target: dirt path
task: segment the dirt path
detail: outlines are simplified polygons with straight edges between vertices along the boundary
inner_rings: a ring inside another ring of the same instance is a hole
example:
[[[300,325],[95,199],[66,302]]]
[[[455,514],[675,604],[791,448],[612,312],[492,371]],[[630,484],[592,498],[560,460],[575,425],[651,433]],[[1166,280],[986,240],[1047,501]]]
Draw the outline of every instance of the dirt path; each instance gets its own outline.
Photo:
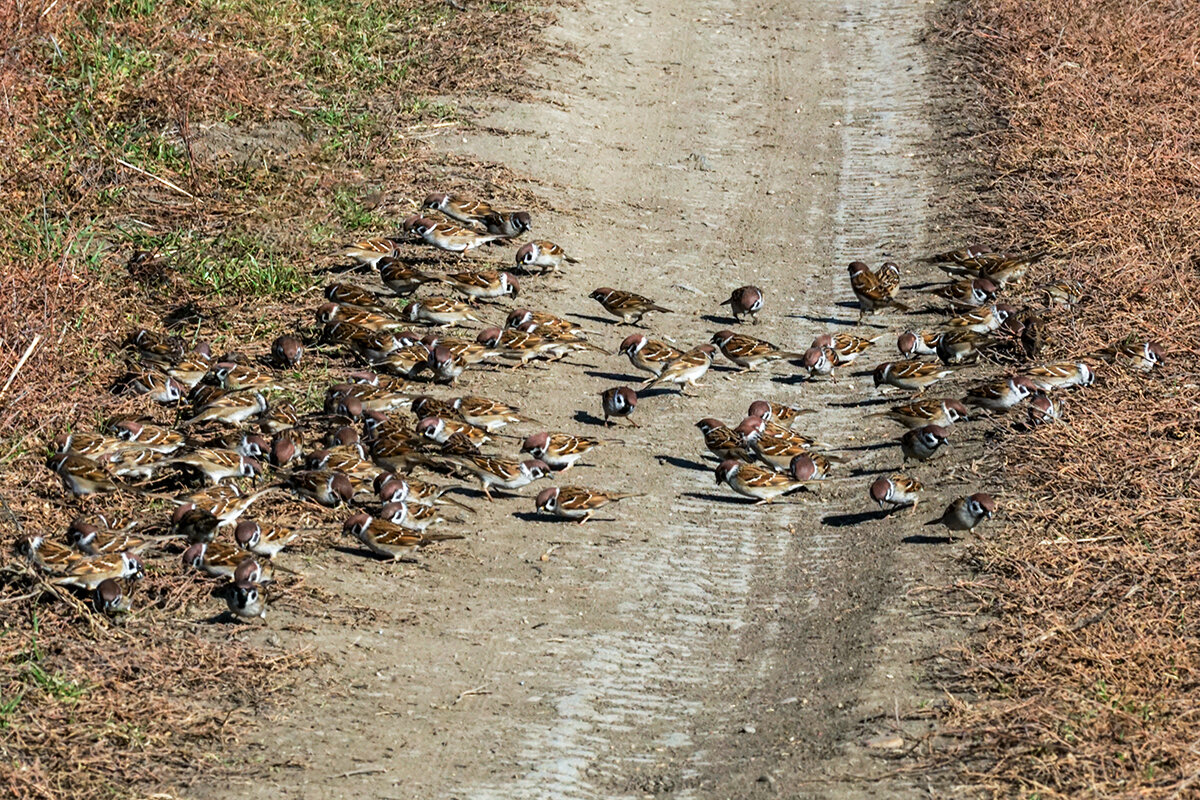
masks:
[[[391,567],[341,554],[303,569],[346,602],[381,609],[373,624],[347,629],[335,600],[327,618],[296,618],[281,608],[270,629],[244,635],[327,653],[307,703],[265,723],[250,758],[264,767],[236,784],[238,796],[540,798],[812,796],[908,796],[906,786],[821,779],[886,772],[887,763],[863,755],[862,740],[895,731],[899,716],[920,701],[913,658],[940,644],[946,634],[912,612],[906,590],[950,572],[950,549],[902,543],[929,515],[881,520],[865,502],[870,476],[899,464],[897,448],[874,446],[897,434],[888,424],[863,417],[871,378],[851,375],[837,385],[801,382],[786,367],[744,376],[713,374],[700,398],[651,393],[637,408],[642,427],[574,473],[572,482],[646,493],[583,527],[538,521],[528,497],[481,505],[467,543],[428,558],[429,571]],[[566,13],[552,37],[576,45],[584,61],[545,71],[554,102],[497,109],[487,122],[514,136],[473,135],[444,146],[503,162],[545,181],[544,195],[571,214],[539,216],[535,234],[561,242],[585,262],[556,282],[531,279],[522,304],[578,317],[612,349],[630,330],[598,320],[587,291],[604,284],[643,292],[679,312],[647,318],[656,334],[680,344],[697,345],[725,326],[716,303],[743,282],[766,289],[769,308],[753,334],[799,349],[824,330],[850,330],[856,318],[843,265],[852,259],[908,261],[927,246],[928,169],[923,56],[916,42],[925,6],[893,0],[823,2],[598,0]],[[823,410],[810,429],[852,458],[817,496],[768,509],[747,506],[716,486],[693,422],[708,415],[736,424],[760,396]],[[626,360],[596,355],[579,365],[472,375],[466,388],[519,403],[550,428],[594,433],[600,390],[635,380]],[[883,316],[877,332],[885,334],[868,363],[890,358],[899,319]]]

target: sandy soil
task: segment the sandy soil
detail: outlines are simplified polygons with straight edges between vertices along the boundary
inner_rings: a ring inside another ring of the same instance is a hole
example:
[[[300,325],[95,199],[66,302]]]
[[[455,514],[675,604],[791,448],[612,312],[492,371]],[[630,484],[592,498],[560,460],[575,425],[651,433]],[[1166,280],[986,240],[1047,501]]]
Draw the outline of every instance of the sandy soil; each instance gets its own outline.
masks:
[[[944,478],[944,466],[912,469],[930,484],[927,514],[882,518],[867,501],[866,486],[901,461],[894,426],[875,417],[869,366],[894,357],[894,335],[911,322],[884,313],[866,329],[884,335],[861,369],[837,382],[805,382],[788,365],[746,375],[712,372],[699,398],[652,391],[637,408],[641,428],[620,431],[626,445],[604,448],[566,481],[646,494],[611,508],[585,527],[535,518],[531,494],[487,504],[461,528],[469,539],[428,556],[425,569],[385,565],[347,552],[298,566],[335,597],[327,615],[300,617],[281,606],[266,629],[245,629],[244,637],[327,654],[302,702],[263,720],[244,753],[252,763],[232,785],[191,787],[192,795],[297,798],[902,797],[928,794],[894,778],[873,781],[894,767],[864,741],[897,734],[907,744],[921,729],[901,719],[935,693],[919,686],[920,660],[955,632],[920,612],[908,590],[949,579],[959,545],[924,544],[920,525],[965,487]],[[925,108],[930,93],[918,37],[927,5],[896,0],[701,2],[595,0],[565,13],[550,39],[575,46],[583,60],[542,71],[553,90],[540,103],[492,109],[485,122],[511,135],[475,134],[442,142],[446,149],[506,163],[540,181],[542,194],[563,213],[537,217],[535,235],[557,241],[582,260],[561,278],[527,279],[521,304],[575,317],[612,350],[631,329],[613,325],[585,294],[600,284],[639,291],[677,311],[646,318],[655,335],[691,347],[729,324],[717,303],[743,282],[764,287],[769,306],[751,333],[800,350],[821,331],[857,329],[844,264],[853,259],[910,261],[931,246],[929,203],[935,188]],[[710,415],[735,424],[758,397],[819,409],[809,430],[850,459],[821,491],[775,507],[752,507],[716,485],[694,421]],[[598,434],[599,391],[639,380],[624,358],[591,354],[573,364],[467,375],[466,389],[518,403],[550,428]],[[375,620],[348,629],[342,605],[377,608]]]

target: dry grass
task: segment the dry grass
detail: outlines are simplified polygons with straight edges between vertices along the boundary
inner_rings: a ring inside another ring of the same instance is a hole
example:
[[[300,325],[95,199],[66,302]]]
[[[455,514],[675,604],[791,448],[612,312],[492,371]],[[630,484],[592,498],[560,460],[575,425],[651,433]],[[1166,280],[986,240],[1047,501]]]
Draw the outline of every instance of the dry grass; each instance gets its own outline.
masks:
[[[1083,280],[1089,296],[1075,312],[1056,321],[1050,358],[1084,355],[1118,340],[1150,338],[1168,350],[1167,368],[1149,377],[1104,369],[1100,384],[1071,397],[1069,424],[1000,439],[1001,468],[1006,485],[1008,530],[974,555],[979,577],[960,597],[987,614],[981,636],[957,653],[942,679],[957,696],[941,720],[952,741],[937,761],[989,795],[1049,798],[1111,797],[1178,798],[1200,792],[1200,634],[1197,480],[1200,469],[1200,405],[1196,400],[1200,309],[1200,16],[1192,4],[1157,0],[1137,4],[1092,0],[1057,3],[981,0],[953,3],[938,21],[937,39],[947,52],[945,75],[976,82],[959,111],[976,129],[959,133],[988,176],[973,212],[980,240],[1002,243],[1041,242],[1068,258],[1052,262],[1058,275]]]
[[[462,12],[439,0],[83,0],[79,2],[0,0],[0,204],[0,384],[13,379],[0,398],[0,672],[0,782],[17,798],[97,797],[167,789],[205,769],[229,768],[228,748],[257,706],[274,701],[310,655],[250,647],[244,626],[208,624],[223,606],[205,580],[183,576],[176,550],[153,557],[134,597],[136,612],[124,627],[97,617],[77,598],[43,584],[8,551],[22,534],[42,533],[58,539],[76,510],[43,465],[47,439],[75,427],[91,430],[118,413],[164,414],[149,403],[111,396],[107,387],[123,366],[118,344],[134,326],[162,328],[176,318],[185,339],[208,338],[216,351],[262,352],[275,333],[309,322],[312,297],[297,297],[320,280],[330,253],[354,236],[387,234],[433,185],[538,207],[504,168],[431,155],[427,140],[442,128],[472,124],[455,110],[458,98],[474,93],[522,96],[529,88],[523,65],[541,48],[536,32],[550,15],[506,2],[472,3]],[[344,609],[295,582],[281,590],[288,602]],[[163,268],[131,272],[125,264],[136,249],[159,252]],[[139,511],[154,520],[167,510],[102,499],[91,510]],[[320,394],[293,398],[307,411]]]

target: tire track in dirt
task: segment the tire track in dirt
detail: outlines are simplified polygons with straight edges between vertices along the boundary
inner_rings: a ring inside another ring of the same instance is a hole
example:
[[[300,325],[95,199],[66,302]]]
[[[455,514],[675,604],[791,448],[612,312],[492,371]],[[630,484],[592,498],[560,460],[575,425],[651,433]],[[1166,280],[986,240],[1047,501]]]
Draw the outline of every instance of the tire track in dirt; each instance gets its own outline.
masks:
[[[895,464],[895,449],[856,451],[842,478],[802,501],[766,509],[747,506],[716,486],[693,422],[710,415],[735,424],[758,396],[830,410],[819,418],[819,437],[835,444],[880,442],[896,433],[847,405],[869,394],[870,378],[848,377],[837,384],[797,382],[784,367],[735,377],[715,370],[696,399],[662,392],[639,403],[640,429],[619,433],[626,441],[562,481],[646,493],[583,527],[536,522],[528,497],[483,507],[463,549],[430,558],[430,573],[408,573],[354,560],[334,560],[321,580],[349,601],[414,615],[406,625],[385,617],[377,630],[343,631],[327,620],[295,622],[267,635],[336,655],[320,672],[313,707],[288,712],[286,738],[267,725],[254,750],[274,771],[239,785],[240,796],[552,798],[790,794],[795,777],[876,770],[851,743],[864,731],[858,720],[916,697],[910,657],[937,641],[910,613],[903,591],[945,567],[899,542],[917,527],[909,519],[844,526],[827,523],[865,511],[866,474]],[[588,290],[605,284],[646,293],[678,312],[646,318],[654,334],[691,347],[729,324],[709,318],[734,286],[752,282],[768,290],[768,312],[751,333],[802,350],[816,334],[855,319],[843,265],[854,258],[906,260],[922,242],[929,179],[922,164],[898,151],[924,146],[918,7],[895,0],[853,0],[840,7],[818,2],[601,0],[565,12],[554,36],[579,48],[584,64],[544,70],[553,104],[505,106],[490,114],[489,125],[528,133],[504,137],[474,134],[444,146],[502,162],[546,181],[546,197],[574,214],[539,217],[534,235],[558,241],[585,260],[561,279],[525,281],[521,304],[578,317],[611,351],[631,329],[598,321]],[[586,366],[471,375],[466,388],[519,403],[553,429],[586,430],[600,391],[631,373],[626,360],[600,356]],[[855,797],[856,787],[824,786],[815,796]],[[868,361],[889,359],[892,345],[885,335]]]

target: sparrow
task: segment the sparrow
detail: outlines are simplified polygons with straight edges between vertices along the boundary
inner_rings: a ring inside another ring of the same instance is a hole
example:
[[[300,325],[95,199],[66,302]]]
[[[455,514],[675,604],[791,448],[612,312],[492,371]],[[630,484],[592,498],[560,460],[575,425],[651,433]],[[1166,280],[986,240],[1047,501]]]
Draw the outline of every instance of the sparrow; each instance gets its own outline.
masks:
[[[102,581],[97,585],[93,593],[93,606],[98,613],[102,613],[113,618],[118,618],[130,612],[131,606],[131,600],[124,592],[120,583],[116,580],[110,578]]]
[[[730,306],[732,315],[739,322],[743,322],[743,317],[749,317],[752,323],[757,324],[757,314],[764,306],[764,296],[762,290],[752,285],[748,285],[734,289],[728,299],[720,304]]]
[[[916,513],[920,494],[924,487],[920,480],[899,474],[895,474],[889,477],[881,477],[875,480],[869,488],[869,498],[877,503],[881,510],[888,506],[893,509],[911,505],[912,513]]]
[[[973,245],[951,251],[936,254],[919,259],[921,262],[934,264],[943,263],[964,264],[989,252],[984,247],[977,245]]]
[[[234,545],[220,542],[196,542],[188,547],[182,555],[182,563],[186,566],[194,568],[212,577],[221,578],[233,578],[235,571],[242,562],[251,558],[246,551]]]
[[[921,394],[936,382],[951,374],[952,370],[943,368],[938,364],[907,360],[906,361],[886,362],[877,366],[873,373],[873,381],[876,388],[885,384]]]
[[[208,482],[215,485],[229,478],[255,478],[262,473],[261,467],[255,459],[244,456],[233,450],[203,448],[181,455],[175,455],[157,463],[155,467],[168,466],[183,467],[203,475]]]
[[[365,458],[365,450],[362,444],[357,444],[333,449],[319,450],[309,454],[306,464],[308,470],[320,470],[329,471],[345,475],[357,492],[373,481],[384,470]]]
[[[430,362],[432,350],[422,343],[405,346],[383,357],[372,361],[372,367],[380,372],[385,373],[405,379],[411,379],[416,377],[431,366]]]
[[[1018,375],[1007,379],[981,384],[971,388],[963,399],[964,404],[977,406],[996,412],[1006,412],[1036,391],[1038,387],[1027,377]]]
[[[362,410],[388,412],[410,407],[412,402],[411,395],[401,392],[393,391],[365,383],[340,383],[329,387],[326,392],[326,410],[331,406],[330,398],[336,397],[357,399]],[[336,406],[336,401],[331,404]]]
[[[616,290],[608,287],[602,287],[594,290],[588,296],[601,304],[608,313],[623,320],[627,324],[640,324],[644,315],[653,311],[672,314],[671,310],[658,305],[651,300],[638,294]]]
[[[762,363],[778,359],[803,358],[803,354],[779,349],[769,342],[742,334],[736,334],[728,330],[721,330],[713,336],[710,343],[716,345],[727,359],[741,367],[743,372],[752,370]]]
[[[584,338],[568,333],[549,328],[544,328],[533,322],[529,322],[511,327],[510,329],[540,336],[547,342],[546,351],[552,356],[552,360],[559,360],[574,352],[589,350],[601,353],[609,353],[606,349],[590,342]]]
[[[143,576],[143,565],[137,557],[127,552],[121,552],[95,556],[87,556],[78,558],[68,565],[52,582],[57,585],[64,585],[91,592],[106,580],[139,579]]]
[[[379,331],[402,328],[405,322],[391,315],[352,306],[333,303],[325,303],[317,309],[316,319],[318,324],[327,325],[338,322],[345,322],[372,331]]]
[[[116,424],[116,433],[117,437],[132,444],[163,454],[172,454],[184,446],[186,442],[185,437],[171,428],[130,420],[124,420]]]
[[[441,516],[439,511],[434,505],[418,504],[408,504],[403,501],[392,501],[383,506],[378,518],[400,526],[417,531],[423,531],[435,524],[449,521],[462,522],[458,519],[453,520]]]
[[[396,252],[396,240],[381,237],[363,240],[350,244],[343,251],[341,255],[353,259],[357,264],[375,269],[381,260],[392,257]]]
[[[204,349],[197,348],[184,357],[166,367],[166,373],[184,387],[190,390],[200,381],[210,368],[212,363],[212,357],[207,345],[202,343]]]
[[[191,502],[178,506],[172,516],[171,530],[175,536],[184,538],[190,543],[215,541],[217,530],[222,521],[207,509],[197,507]]]
[[[818,453],[805,453],[794,456],[786,471],[795,481],[808,482],[826,480],[833,465],[830,459]]]
[[[506,329],[495,327],[489,327],[479,333],[476,338],[476,342],[505,358],[517,361],[513,369],[526,365],[530,361],[548,353],[554,348],[554,343],[538,335],[514,328]]]
[[[610,503],[641,495],[609,492],[573,486],[545,488],[536,498],[535,507],[537,511],[575,521],[579,524],[587,522],[598,509]]]
[[[542,432],[527,437],[522,444],[521,453],[527,453],[534,458],[543,461],[553,470],[564,471],[572,467],[577,461],[596,447],[605,444],[621,444],[620,440],[606,440],[557,432]]]
[[[198,383],[189,391],[186,399],[188,404],[193,410],[211,404],[218,400],[232,395],[233,393],[214,385],[201,382]]]
[[[516,251],[515,262],[518,267],[523,268],[527,271],[534,267],[539,267],[544,272],[557,272],[564,261],[573,264],[579,263],[577,259],[568,256],[560,246],[552,242],[541,240],[526,243]]]
[[[462,254],[503,237],[492,234],[482,234],[472,229],[448,222],[436,222],[427,218],[419,218],[411,229],[426,242],[442,250]]]
[[[977,361],[981,352],[998,344],[999,340],[992,336],[968,330],[954,330],[942,333],[939,337],[936,352],[937,357],[947,366],[962,363],[973,363]]]
[[[371,552],[393,561],[399,561],[401,557],[417,548],[437,542],[465,538],[459,534],[427,534],[376,518],[364,512],[359,512],[345,521],[343,528],[343,533],[357,537]]]
[[[631,417],[637,403],[637,393],[632,389],[625,386],[610,388],[601,393],[602,409],[606,426],[610,424],[610,417],[626,418],[633,427],[640,427]]]
[[[968,278],[947,284],[931,290],[932,294],[948,300],[955,309],[969,309],[981,307],[994,302],[998,291],[997,285],[987,278]]]
[[[1103,349],[1097,355],[1110,363],[1118,364],[1137,371],[1148,373],[1158,366],[1165,365],[1165,351],[1161,346],[1151,341],[1121,344],[1117,344]]]
[[[339,282],[327,285],[324,289],[324,296],[329,302],[342,306],[352,306],[371,311],[390,313],[391,309],[376,295],[370,291],[353,284]]]
[[[390,473],[383,473],[376,480],[376,491],[384,503],[401,502],[411,505],[423,505],[452,504],[474,513],[474,509],[468,505],[445,495],[457,486],[442,486],[410,477],[400,478]]]
[[[292,369],[298,367],[305,351],[305,346],[300,338],[286,334],[276,338],[272,344],[271,351],[272,361],[281,368]]]
[[[420,420],[415,429],[417,434],[427,439],[441,444],[447,441],[453,434],[462,434],[473,446],[478,447],[488,442],[490,438],[485,430],[460,420],[452,418],[434,417],[427,417]]]
[[[413,438],[406,433],[387,433],[373,439],[370,445],[370,455],[375,464],[391,472],[407,472],[418,466],[431,466],[437,463],[414,445]]]
[[[669,362],[658,376],[647,380],[643,385],[643,391],[661,382],[673,383],[679,386],[681,394],[687,394],[687,386],[700,387],[699,380],[708,372],[717,351],[713,344],[703,344],[680,355]]]
[[[461,419],[456,409],[452,403],[425,395],[421,395],[413,399],[410,405],[410,411],[418,420],[428,417],[445,417],[455,419]]]
[[[900,273],[898,265],[893,262],[885,262],[874,273],[879,285],[881,293],[889,299],[893,300],[898,295],[900,287]]]
[[[69,525],[67,535],[72,547],[85,555],[97,555],[125,551],[138,555],[151,546],[175,537],[142,538],[131,535],[131,531],[138,523],[132,522],[120,527],[110,527],[107,519],[102,514],[91,517],[77,517]]]
[[[847,365],[853,363],[859,355],[872,346],[879,337],[871,338],[865,338],[846,333],[831,334],[827,333],[818,336],[812,341],[811,348],[830,348],[836,353],[841,365]]]
[[[769,401],[757,400],[751,403],[747,412],[747,417],[758,417],[768,422],[772,422],[787,427],[794,427],[800,420],[801,416],[818,413],[815,409],[793,407]]]
[[[978,493],[956,499],[947,508],[941,517],[926,524],[940,524],[952,531],[967,531],[973,534],[975,530],[983,521],[991,519],[995,512],[995,503],[993,497],[985,493]]]
[[[1009,317],[1011,313],[1011,307],[1000,304],[994,304],[970,310],[948,320],[946,324],[951,331],[958,330],[967,330],[982,334],[990,333],[1000,328]]]
[[[722,461],[733,459],[749,463],[755,460],[754,454],[748,449],[744,437],[727,426],[719,420],[712,418],[705,418],[696,423],[696,427],[703,433],[706,447]]]
[[[1085,362],[1058,362],[1030,367],[1024,373],[1039,390],[1046,391],[1065,389],[1080,386],[1090,386],[1095,380],[1095,374],[1091,367]]]
[[[482,428],[489,432],[495,431],[510,423],[525,422],[537,422],[537,420],[521,414],[518,408],[488,398],[473,396],[463,396],[454,399],[450,404],[459,417],[471,424]]]
[[[98,463],[91,459],[70,453],[52,456],[46,463],[47,468],[59,475],[65,489],[77,497],[83,497],[93,494],[115,491],[122,488],[127,488],[127,485],[112,476]]]
[[[254,503],[266,495],[273,493],[280,487],[273,485],[248,495],[243,495],[237,485],[221,485],[208,487],[181,497],[177,502],[181,504],[176,510],[176,514],[181,514],[189,508],[196,508],[207,512],[216,517],[221,526],[231,525]]]
[[[918,355],[936,355],[936,349],[942,335],[940,332],[917,331],[908,330],[898,336],[897,344],[900,354],[906,358],[911,358]]]
[[[531,215],[523,210],[516,212],[494,212],[474,219],[477,223],[481,224],[488,233],[504,238],[514,238],[532,230],[532,224]]]
[[[102,434],[80,431],[67,434],[59,434],[54,441],[54,452],[58,454],[71,453],[90,458],[98,461],[107,459],[130,447],[129,443],[119,437],[110,437]]]
[[[80,552],[64,545],[51,541],[40,535],[36,535],[24,539],[20,544],[19,549],[33,564],[46,573],[53,575],[65,574],[73,565],[84,557]]]
[[[299,532],[287,528],[276,526],[269,526],[264,529],[258,521],[246,520],[239,523],[235,529],[234,534],[235,542],[239,548],[271,560],[289,544],[299,538]]]
[[[757,500],[756,505],[767,504],[780,497],[806,487],[805,483],[796,481],[785,475],[734,459],[728,459],[720,464],[715,470],[717,484],[726,483],[736,493]]]
[[[265,588],[255,582],[240,580],[235,580],[225,587],[225,598],[229,611],[237,617],[249,619],[261,618],[265,620],[268,602]]]
[[[112,475],[127,480],[147,480],[151,478],[158,467],[167,456],[152,449],[134,446],[126,448],[118,453],[106,458],[105,462],[111,465]]]
[[[173,336],[143,328],[139,328],[128,334],[122,347],[135,349],[143,358],[154,363],[174,363],[183,358],[185,351],[184,343],[179,337]]]
[[[873,314],[883,308],[891,306],[903,311],[909,311],[908,306],[894,299],[895,291],[890,283],[885,286],[866,264],[860,261],[849,264],[849,272],[852,290],[860,305],[860,320],[864,314]],[[894,289],[899,289],[897,283]]]
[[[473,315],[469,306],[464,303],[444,297],[432,296],[409,303],[405,310],[407,321],[443,327],[454,325],[459,325],[468,320],[482,322]]]
[[[1034,427],[1063,420],[1061,407],[1053,401],[1050,396],[1039,391],[1029,399],[1029,405],[1028,420],[1030,427]]]
[[[1046,295],[1046,304],[1049,308],[1058,304],[1069,308],[1078,304],[1082,299],[1084,292],[1084,287],[1079,281],[1067,280],[1048,282],[1037,288]]]
[[[143,369],[129,372],[118,379],[114,385],[114,390],[118,392],[127,392],[137,395],[144,395],[158,403],[165,405],[171,405],[179,402],[184,397],[185,389],[180,382],[173,378],[154,371]]]
[[[507,317],[505,323],[505,328],[516,328],[529,324],[533,324],[536,332],[546,335],[551,331],[560,334],[565,334],[577,337],[581,339],[586,338],[587,332],[581,327],[569,321],[544,312],[538,312],[523,308],[512,311]]]
[[[844,365],[839,355],[832,347],[822,347],[814,346],[806,350],[801,359],[802,365],[809,371],[810,377],[814,379],[818,376],[830,376],[836,382],[835,368]]]
[[[299,496],[313,501],[326,508],[336,508],[353,500],[355,490],[350,480],[345,474],[326,469],[319,469],[296,472],[287,477],[282,485],[290,489]]]
[[[899,438],[904,461],[914,460],[923,462],[932,459],[948,441],[948,431],[944,428],[934,425],[928,425],[923,427],[909,430]]]
[[[411,295],[417,288],[428,283],[441,282],[441,278],[405,264],[395,258],[389,257],[379,263],[381,282],[397,296],[404,296]]]
[[[538,460],[528,460],[523,462],[492,456],[463,454],[450,456],[451,460],[476,476],[486,497],[492,502],[491,488],[496,488],[512,491],[523,487],[536,480],[546,477],[550,474],[550,468],[545,462]]]
[[[635,368],[651,373],[655,377],[660,377],[667,364],[683,355],[681,351],[664,342],[648,338],[642,334],[636,333],[625,338],[617,350],[617,355],[626,355]]]
[[[471,200],[459,195],[438,192],[429,194],[425,199],[422,208],[437,211],[454,220],[466,224],[470,224],[480,217],[495,213],[495,209],[485,202]]]
[[[509,272],[486,271],[472,272],[466,271],[443,276],[443,281],[452,288],[466,296],[471,303],[480,300],[488,300],[507,296],[515,299],[519,293],[519,281]]]
[[[294,429],[300,422],[300,418],[291,402],[284,401],[271,406],[261,414],[259,421],[260,428],[268,433],[277,434]]]
[[[212,420],[216,420],[233,425],[240,425],[251,417],[267,411],[267,404],[262,394],[257,392],[239,393],[219,397],[195,409],[195,416],[180,423],[181,428]]]
[[[748,449],[760,460],[777,471],[786,471],[797,456],[809,454],[809,447],[815,443],[806,437],[801,436],[790,429],[755,417],[747,417],[732,431],[742,437]]]
[[[867,416],[886,416],[911,429],[934,425],[945,428],[957,422],[968,420],[968,413],[964,404],[954,399],[925,399],[899,406],[892,407],[889,411]]]

